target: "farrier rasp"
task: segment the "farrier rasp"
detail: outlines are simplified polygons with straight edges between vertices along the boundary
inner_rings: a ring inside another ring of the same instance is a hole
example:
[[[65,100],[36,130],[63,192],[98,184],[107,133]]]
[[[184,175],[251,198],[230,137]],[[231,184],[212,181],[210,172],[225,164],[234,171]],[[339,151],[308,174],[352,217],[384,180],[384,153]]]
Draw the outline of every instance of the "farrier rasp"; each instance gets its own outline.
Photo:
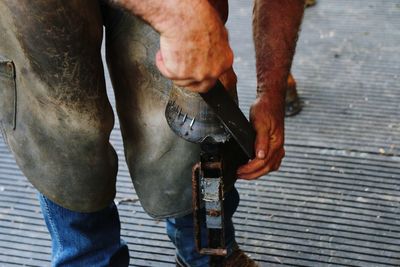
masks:
[[[249,159],[253,159],[255,155],[254,146],[256,133],[249,122],[236,103],[228,93],[221,82],[218,79],[215,86],[205,93],[199,93],[204,100],[212,109],[225,128],[235,140]]]

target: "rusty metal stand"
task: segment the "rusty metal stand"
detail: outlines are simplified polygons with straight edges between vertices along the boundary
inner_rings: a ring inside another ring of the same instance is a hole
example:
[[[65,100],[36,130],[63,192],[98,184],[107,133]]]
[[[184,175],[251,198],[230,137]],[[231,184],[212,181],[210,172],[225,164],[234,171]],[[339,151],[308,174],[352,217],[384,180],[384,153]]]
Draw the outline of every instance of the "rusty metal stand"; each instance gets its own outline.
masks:
[[[218,144],[202,145],[202,152],[200,158],[200,162],[193,167],[192,183],[193,187],[193,209],[195,237],[196,247],[200,254],[212,256],[210,266],[221,266],[223,258],[228,254],[225,246],[224,225],[223,193],[222,160]],[[205,221],[207,230],[208,242],[208,247],[202,247],[201,221]]]

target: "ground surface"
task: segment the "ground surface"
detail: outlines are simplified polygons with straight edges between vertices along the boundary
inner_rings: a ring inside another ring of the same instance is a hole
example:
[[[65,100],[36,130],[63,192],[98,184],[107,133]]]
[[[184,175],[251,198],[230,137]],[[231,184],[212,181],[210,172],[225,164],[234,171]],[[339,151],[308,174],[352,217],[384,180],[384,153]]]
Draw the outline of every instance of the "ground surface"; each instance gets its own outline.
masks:
[[[320,0],[318,5],[307,10],[294,64],[293,72],[298,81],[300,95],[304,103],[304,109],[298,116],[287,119],[286,128],[286,146],[287,154],[280,171],[252,183],[237,183],[243,200],[235,218],[239,242],[246,251],[263,266],[400,266],[400,58],[400,2],[396,0]],[[0,266],[49,266],[50,241],[41,217],[35,191],[26,181],[16,166],[4,143],[0,142]],[[118,196],[124,239],[129,243],[132,266],[173,266],[174,250],[164,234],[164,223],[153,220],[144,213],[138,202],[125,202],[120,200],[127,198],[135,198],[126,166],[123,162],[122,144],[117,125],[112,137],[112,142],[120,157]],[[246,113],[254,97],[255,79],[250,26],[251,10],[251,1],[231,0],[231,17],[229,23],[232,43],[236,53],[235,65],[239,76],[239,90],[242,108]]]

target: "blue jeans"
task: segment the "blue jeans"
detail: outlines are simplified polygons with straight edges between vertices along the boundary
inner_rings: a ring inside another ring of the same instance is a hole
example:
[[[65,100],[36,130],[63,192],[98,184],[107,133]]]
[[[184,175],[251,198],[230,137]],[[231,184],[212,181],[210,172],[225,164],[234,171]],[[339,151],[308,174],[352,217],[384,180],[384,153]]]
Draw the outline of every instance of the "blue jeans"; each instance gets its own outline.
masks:
[[[194,238],[193,215],[190,214],[183,217],[177,218],[170,218],[166,220],[167,234],[176,247],[176,254],[185,265],[192,267],[204,267],[209,266],[209,257],[197,253]],[[234,228],[232,220],[232,217],[238,206],[239,202],[239,195],[235,187],[224,196],[225,230],[225,242],[229,256],[232,252],[236,242]],[[205,224],[201,224],[202,229],[201,230],[203,236],[201,237],[203,242],[202,246],[206,246],[207,238]]]
[[[79,266],[99,266],[125,267],[129,265],[129,253],[127,245],[120,237],[120,222],[117,208],[113,202],[106,208],[97,212],[89,213],[74,212],[64,208],[56,204],[41,194],[40,193],[39,198],[43,215],[52,240],[52,266],[68,266],[72,267]],[[196,252],[194,241],[192,214],[179,218],[171,218],[166,220],[167,226],[167,233],[176,248],[177,256],[186,264],[191,267],[208,266],[209,257],[201,255]],[[229,192],[225,197],[224,205],[225,211],[225,223],[226,227],[225,236],[228,249],[228,254],[231,253],[235,242],[234,230],[232,220],[233,213],[235,212],[239,202],[239,195],[235,188]],[[206,233],[203,224],[203,228],[202,232]],[[204,235],[203,240],[207,240]]]
[[[120,224],[118,212],[114,202],[106,208],[97,212],[87,213],[74,212],[64,208],[56,204],[41,194],[40,193],[39,198],[43,215],[52,240],[52,266],[75,267],[81,266],[100,267],[106,266],[119,267],[125,267],[129,265],[129,252],[127,246],[120,238]]]

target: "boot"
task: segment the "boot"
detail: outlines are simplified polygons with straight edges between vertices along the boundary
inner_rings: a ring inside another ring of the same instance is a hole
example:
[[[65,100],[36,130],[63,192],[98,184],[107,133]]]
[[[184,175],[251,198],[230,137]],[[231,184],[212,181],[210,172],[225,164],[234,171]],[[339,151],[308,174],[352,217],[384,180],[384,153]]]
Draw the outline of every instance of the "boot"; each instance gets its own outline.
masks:
[[[244,250],[243,252],[239,247],[236,247],[233,252],[224,262],[222,266],[225,267],[259,267],[259,266],[255,261],[245,254]],[[220,267],[218,266],[213,266],[216,267]]]
[[[259,265],[252,259],[248,256],[236,245],[233,252],[228,258],[224,259],[222,264],[211,264],[210,267],[259,267]],[[176,257],[176,267],[190,267],[183,263],[183,262],[177,255]]]

